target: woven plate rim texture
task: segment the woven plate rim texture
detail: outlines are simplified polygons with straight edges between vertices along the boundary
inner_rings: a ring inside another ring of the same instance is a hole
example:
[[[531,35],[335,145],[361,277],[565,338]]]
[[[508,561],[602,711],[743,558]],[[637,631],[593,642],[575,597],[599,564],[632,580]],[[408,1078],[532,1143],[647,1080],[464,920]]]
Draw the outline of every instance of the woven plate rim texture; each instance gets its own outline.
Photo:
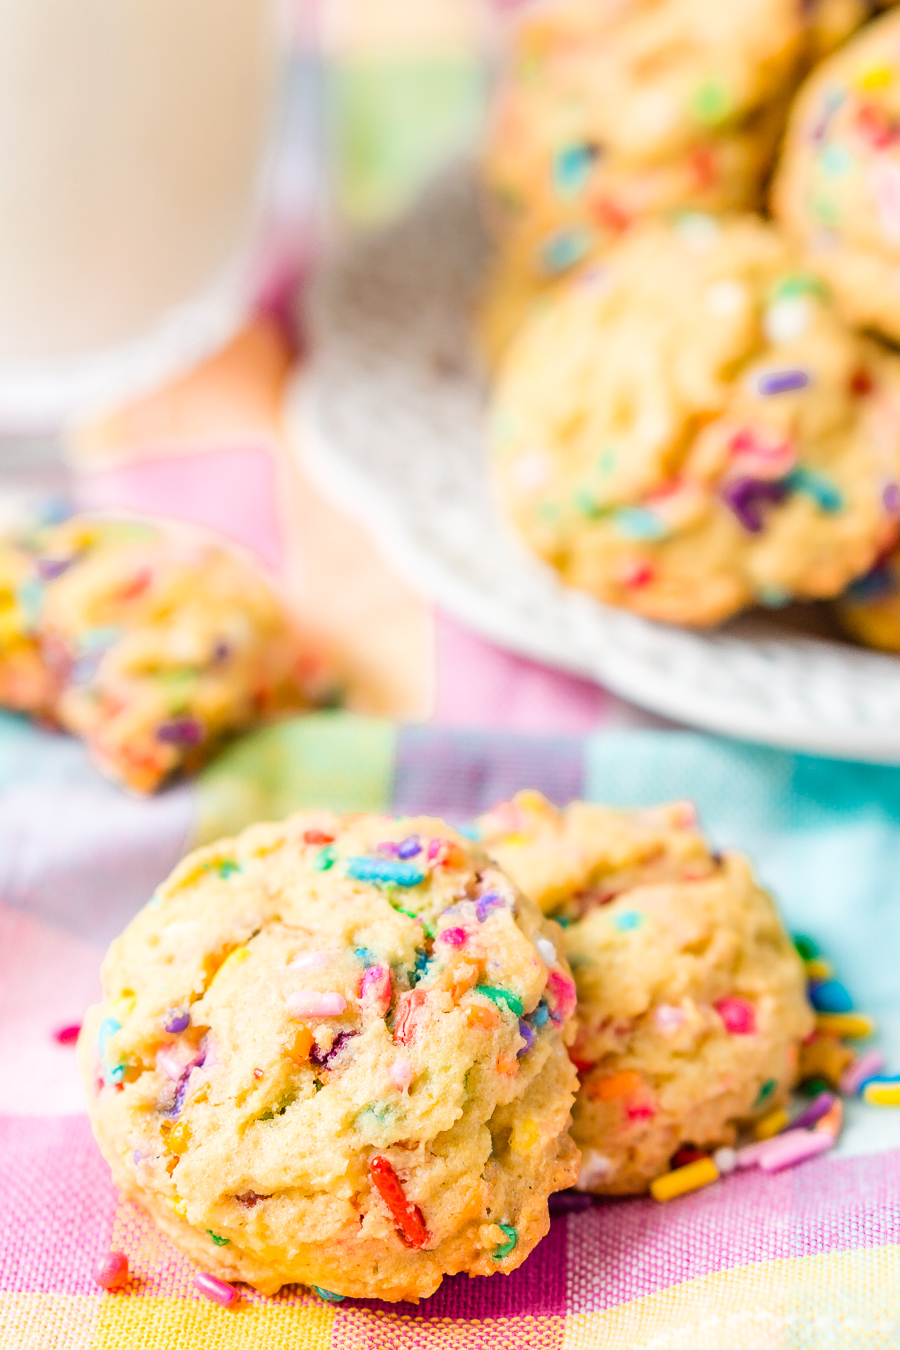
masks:
[[[894,657],[790,631],[779,617],[753,612],[712,633],[680,630],[608,607],[559,583],[552,572],[527,554],[500,517],[487,482],[484,447],[485,380],[471,341],[472,306],[489,248],[480,225],[472,168],[458,164],[433,183],[410,212],[392,226],[346,239],[322,261],[308,301],[306,319],[312,339],[312,359],[288,390],[286,410],[293,448],[320,492],[363,525],[388,559],[413,587],[481,635],[528,657],[595,679],[621,696],[665,716],[721,734],[816,754],[881,763],[900,763],[900,666]]]

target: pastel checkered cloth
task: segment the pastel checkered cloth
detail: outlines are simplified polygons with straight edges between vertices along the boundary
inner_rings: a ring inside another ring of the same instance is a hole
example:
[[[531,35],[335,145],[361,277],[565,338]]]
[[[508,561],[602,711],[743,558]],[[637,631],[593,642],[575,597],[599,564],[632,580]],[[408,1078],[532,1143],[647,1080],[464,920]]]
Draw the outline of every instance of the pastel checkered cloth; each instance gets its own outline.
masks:
[[[313,803],[337,808],[437,812],[459,822],[519,788],[533,785],[560,802],[578,795],[632,805],[692,795],[715,841],[752,850],[793,925],[816,936],[865,1007],[878,1016],[886,1049],[900,1063],[900,869],[900,771],[825,762],[676,732],[608,731],[585,739],[406,728],[337,714],[298,719],[256,734],[227,751],[198,781],[148,802],[127,798],[94,776],[76,742],[37,731],[12,717],[0,718],[0,1346],[17,1350],[253,1350],[556,1350],[688,1347],[692,1350],[820,1350],[900,1346],[900,1114],[855,1103],[838,1152],[776,1176],[744,1173],[663,1207],[649,1200],[614,1201],[554,1216],[551,1233],[519,1271],[487,1280],[448,1279],[434,1298],[418,1306],[352,1302],[328,1306],[300,1287],[268,1300],[247,1290],[236,1309],[223,1311],[195,1293],[192,1268],[132,1206],[118,1203],[79,1102],[70,1050],[53,1044],[53,1027],[76,1017],[93,993],[101,949],[190,844]],[[110,1247],[127,1252],[134,1279],[120,1294],[104,1294],[91,1282],[91,1264]]]

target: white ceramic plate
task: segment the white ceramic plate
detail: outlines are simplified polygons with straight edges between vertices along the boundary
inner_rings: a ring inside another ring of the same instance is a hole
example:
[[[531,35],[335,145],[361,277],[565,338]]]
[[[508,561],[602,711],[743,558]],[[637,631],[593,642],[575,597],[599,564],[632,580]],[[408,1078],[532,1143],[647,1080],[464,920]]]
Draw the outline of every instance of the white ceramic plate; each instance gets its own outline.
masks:
[[[409,582],[479,633],[522,654],[598,680],[621,696],[671,718],[741,738],[844,758],[900,764],[900,660],[793,630],[784,615],[753,613],[711,633],[675,629],[610,608],[560,584],[552,572],[527,554],[501,520],[489,491],[482,445],[486,387],[470,342],[472,302],[486,255],[470,173],[462,168],[436,183],[411,214],[390,229],[353,240],[323,265],[309,306],[314,355],[310,367],[289,393],[288,412],[306,468],[334,504],[358,518]]]

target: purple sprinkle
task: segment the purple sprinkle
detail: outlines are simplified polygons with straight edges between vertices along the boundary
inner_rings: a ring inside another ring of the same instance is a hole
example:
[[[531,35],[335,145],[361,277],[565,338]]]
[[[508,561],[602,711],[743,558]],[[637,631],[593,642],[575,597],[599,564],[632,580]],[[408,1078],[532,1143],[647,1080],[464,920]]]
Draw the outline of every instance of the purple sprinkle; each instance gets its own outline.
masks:
[[[310,1061],[318,1066],[328,1068],[333,1060],[339,1055],[345,1046],[358,1033],[352,1032],[341,1032],[335,1039],[330,1050],[323,1052],[314,1044],[310,1051],[309,1056]]]
[[[480,897],[476,903],[476,915],[479,922],[484,923],[489,914],[494,910],[506,907],[506,903],[502,896],[495,892],[487,892]]]
[[[141,1163],[142,1159],[142,1153],[138,1150],[134,1150],[133,1155],[133,1163],[136,1167]]]
[[[45,582],[51,581],[59,576],[69,568],[72,562],[71,558],[62,559],[47,557],[38,557],[35,561],[35,568],[40,579]]]
[[[764,527],[764,520],[761,508],[763,503],[777,504],[783,501],[788,494],[789,488],[783,483],[745,477],[726,482],[721,489],[721,497],[734,513],[744,528],[751,533],[760,533]]]
[[[811,1127],[826,1115],[836,1099],[833,1093],[825,1091],[816,1096],[804,1110],[794,1119],[790,1123],[790,1129]]]
[[[166,1014],[164,1018],[164,1027],[166,1031],[172,1034],[179,1034],[185,1031],[190,1024],[190,1012],[186,1012],[180,1009],[170,1009]]]
[[[894,482],[890,482],[885,487],[883,493],[883,503],[886,510],[893,514],[900,512],[900,486]]]
[[[810,379],[808,372],[798,369],[771,372],[760,376],[757,385],[759,393],[764,396],[769,396],[803,389],[809,385]]]
[[[90,683],[97,673],[105,655],[104,650],[97,650],[80,656],[73,662],[69,675],[70,684],[80,686]]]
[[[232,652],[230,644],[225,641],[219,641],[216,645],[213,652],[213,658],[216,663],[220,663],[225,661],[231,656]]]
[[[401,842],[397,848],[397,856],[401,859],[406,860],[416,856],[421,852],[422,847],[420,839],[416,836],[411,836]]]
[[[529,1024],[523,1019],[519,1019],[519,1032],[526,1044],[517,1052],[517,1057],[521,1057],[532,1047],[535,1038],[533,1030]]]
[[[375,845],[375,851],[384,857],[395,858],[398,856],[399,847],[397,843],[393,841],[383,841]]]
[[[591,1195],[584,1193],[570,1190],[552,1194],[549,1198],[549,1208],[551,1215],[561,1215],[574,1212],[581,1212],[593,1206],[593,1199]]]
[[[157,739],[167,744],[180,745],[195,745],[201,742],[204,738],[205,733],[202,725],[196,718],[188,717],[174,719],[159,726],[156,733]]]

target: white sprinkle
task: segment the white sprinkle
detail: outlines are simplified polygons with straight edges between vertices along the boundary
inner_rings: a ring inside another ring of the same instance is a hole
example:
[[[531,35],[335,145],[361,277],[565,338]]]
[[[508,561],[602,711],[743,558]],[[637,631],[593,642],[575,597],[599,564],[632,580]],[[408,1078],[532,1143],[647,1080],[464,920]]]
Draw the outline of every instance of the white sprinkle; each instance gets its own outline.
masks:
[[[806,330],[812,318],[812,307],[808,299],[802,295],[781,299],[770,306],[766,312],[763,324],[766,337],[773,343],[787,343],[798,339]]]
[[[308,990],[299,990],[288,995],[286,1002],[289,1014],[293,1017],[324,1017],[340,1015],[345,1009],[347,1005],[343,996],[336,992],[320,992]]]
[[[287,969],[291,971],[297,971],[321,968],[328,964],[329,954],[322,951],[312,951],[303,953],[290,962]]]
[[[524,494],[534,494],[546,483],[550,475],[550,462],[548,457],[543,451],[533,450],[520,454],[514,461],[512,467],[512,476],[519,491]]]
[[[595,1185],[602,1182],[608,1178],[614,1169],[611,1160],[594,1149],[587,1149],[582,1155],[579,1175],[576,1185],[579,1190],[589,1190]]]
[[[721,1175],[726,1175],[735,1171],[737,1167],[737,1155],[735,1149],[724,1146],[714,1152],[712,1156],[714,1162]]]
[[[156,1067],[160,1070],[169,1078],[174,1081],[178,1081],[184,1071],[185,1065],[180,1059],[165,1049],[157,1051],[156,1060]]]
[[[556,964],[557,960],[557,955],[555,947],[551,941],[543,937],[538,937],[535,944],[542,959],[547,966],[552,966]]]
[[[705,300],[707,310],[712,316],[724,318],[732,316],[745,308],[747,301],[747,289],[741,282],[731,279],[725,279],[715,283],[706,291]]]
[[[683,1025],[685,1018],[682,1009],[674,1005],[661,1005],[655,1009],[654,1019],[659,1030],[668,1033],[676,1031]]]
[[[720,233],[720,226],[713,216],[698,212],[685,212],[676,219],[674,228],[680,239],[689,247],[695,251],[706,251],[716,242]]]

